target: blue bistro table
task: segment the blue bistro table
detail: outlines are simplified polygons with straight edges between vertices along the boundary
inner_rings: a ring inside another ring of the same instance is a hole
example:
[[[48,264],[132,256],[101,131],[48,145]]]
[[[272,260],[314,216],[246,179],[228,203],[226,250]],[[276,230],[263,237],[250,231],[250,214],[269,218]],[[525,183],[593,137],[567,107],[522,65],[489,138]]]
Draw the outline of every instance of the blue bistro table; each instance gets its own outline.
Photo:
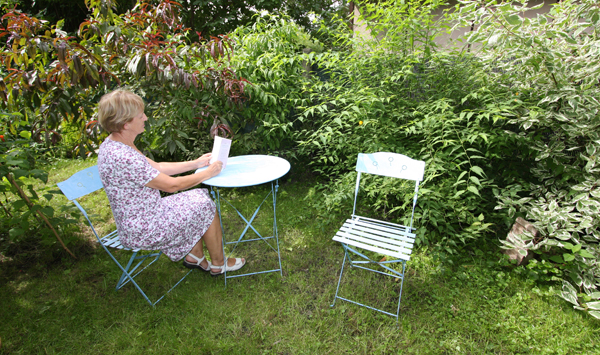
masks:
[[[230,157],[227,161],[226,167],[216,176],[202,183],[211,187],[211,192],[215,200],[220,219],[223,232],[223,250],[225,256],[225,245],[234,245],[228,257],[234,252],[239,243],[262,240],[272,249],[278,253],[279,269],[268,270],[237,275],[228,275],[225,271],[225,286],[228,278],[232,278],[279,271],[282,276],[281,259],[278,238],[276,214],[276,199],[278,188],[278,179],[286,174],[290,168],[289,162],[282,158],[264,155],[248,155],[242,156]],[[234,188],[254,186],[271,182],[271,189],[257,208],[249,220],[234,206],[220,194],[220,188]],[[234,209],[246,225],[237,241],[226,242],[221,215],[221,205],[222,201]],[[273,236],[263,237],[252,224],[261,207],[270,195],[272,195],[273,207]],[[254,239],[243,239],[249,228],[259,237]],[[273,247],[272,238],[276,241]],[[200,172],[207,167],[195,171]]]

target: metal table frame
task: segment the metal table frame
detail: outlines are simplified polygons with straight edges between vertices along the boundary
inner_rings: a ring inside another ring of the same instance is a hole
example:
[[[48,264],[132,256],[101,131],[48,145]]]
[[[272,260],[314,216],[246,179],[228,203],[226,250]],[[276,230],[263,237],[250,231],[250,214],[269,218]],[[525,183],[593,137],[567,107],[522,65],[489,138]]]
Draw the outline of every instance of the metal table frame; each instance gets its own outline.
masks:
[[[261,178],[250,181],[240,183],[239,186],[225,186],[225,182],[220,184],[216,178],[223,177],[223,172],[216,177],[205,181],[204,184],[209,185],[213,198],[215,201],[220,220],[223,237],[222,235],[223,256],[225,254],[225,245],[233,245],[233,247],[227,256],[228,259],[236,249],[240,243],[250,242],[262,240],[274,251],[277,253],[279,268],[236,275],[228,275],[226,270],[224,273],[225,285],[227,287],[227,279],[266,273],[279,272],[283,278],[278,234],[276,208],[277,194],[279,187],[279,178],[284,175],[289,171],[289,163],[283,159],[269,156],[249,156],[231,157],[228,161],[226,168],[238,161],[243,161],[246,159],[257,159],[259,163],[263,159],[274,161],[273,158],[280,159],[285,162],[283,170],[277,171],[271,177],[267,174],[261,174]],[[271,183],[271,188],[262,201],[249,218],[245,216],[229,201],[222,194],[220,189],[227,188],[236,188],[263,185],[261,184]],[[223,203],[234,209],[237,214],[246,225],[237,240],[227,242],[225,237],[226,233],[223,225],[222,210]],[[270,236],[263,236],[252,224],[262,207],[270,196],[272,197],[273,209],[273,234]],[[250,229],[259,237],[252,239],[244,239],[244,237]],[[228,176],[232,174],[230,169]],[[283,163],[278,160],[278,164]],[[275,243],[271,240],[274,239]]]
[[[239,243],[249,242],[261,240],[265,242],[272,250],[276,251],[278,256],[279,268],[275,269],[235,275],[227,275],[227,271],[224,272],[225,284],[226,286],[228,278],[233,278],[280,271],[281,276],[283,276],[282,271],[276,216],[276,197],[279,185],[278,184],[278,179],[275,182],[271,182],[271,189],[267,194],[261,203],[256,209],[249,220],[234,206],[222,196],[218,187],[211,187],[211,192],[216,202],[218,212],[221,224],[221,228],[223,232],[223,255],[225,255],[225,245],[234,245],[233,249],[230,251],[229,255],[233,254]],[[238,216],[247,224],[237,240],[235,241],[226,242],[225,237],[225,231],[223,225],[221,214],[221,201],[225,202],[228,205],[235,210]],[[272,195],[273,207],[273,235],[269,237],[263,237],[252,224],[260,209],[270,195]],[[242,240],[249,228],[252,229],[258,237],[258,238]],[[271,239],[275,239],[276,245],[276,249],[268,240]]]

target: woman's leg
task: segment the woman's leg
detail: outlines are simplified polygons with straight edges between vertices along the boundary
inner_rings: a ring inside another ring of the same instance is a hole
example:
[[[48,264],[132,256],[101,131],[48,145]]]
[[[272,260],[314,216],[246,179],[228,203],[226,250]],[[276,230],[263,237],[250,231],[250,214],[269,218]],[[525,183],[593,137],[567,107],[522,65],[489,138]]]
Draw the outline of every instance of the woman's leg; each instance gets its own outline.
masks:
[[[189,254],[192,254],[197,257],[201,259],[204,257],[203,244],[203,239],[201,238],[192,249]],[[191,263],[195,264],[197,261],[188,255],[187,255],[185,259],[186,260],[190,263]],[[203,267],[201,268],[207,269],[208,267],[208,260],[204,260],[199,264]]]
[[[211,260],[212,265],[218,266],[222,266],[224,263],[224,259],[222,241],[222,233],[220,221],[218,214],[219,213],[215,213],[215,216],[211,224],[208,229],[205,233],[201,240],[203,240],[208,250]],[[228,266],[232,266],[235,265],[235,258],[228,259]],[[213,271],[217,272],[220,269],[214,269]]]

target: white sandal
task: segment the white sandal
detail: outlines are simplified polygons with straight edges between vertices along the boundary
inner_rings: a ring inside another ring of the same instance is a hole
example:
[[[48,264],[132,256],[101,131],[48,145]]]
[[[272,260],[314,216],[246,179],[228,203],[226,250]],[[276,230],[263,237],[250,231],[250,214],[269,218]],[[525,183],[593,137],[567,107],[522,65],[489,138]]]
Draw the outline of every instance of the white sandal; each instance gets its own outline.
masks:
[[[225,259],[224,264],[220,266],[212,265],[211,266],[210,275],[215,276],[222,274],[226,271],[235,271],[241,269],[245,264],[245,259],[239,258],[235,258],[235,264],[231,266],[228,266],[227,263],[228,259]],[[212,269],[220,269],[220,271],[218,272],[213,272]]]
[[[198,258],[198,257],[190,253],[187,255],[190,256],[197,261],[194,263],[188,262],[184,257],[183,265],[188,268],[192,269],[196,268],[206,272],[211,271],[211,275],[212,274],[211,267],[212,267],[210,261],[207,260],[208,266],[207,268],[202,267],[201,262],[205,260],[205,256],[201,257],[203,258]]]

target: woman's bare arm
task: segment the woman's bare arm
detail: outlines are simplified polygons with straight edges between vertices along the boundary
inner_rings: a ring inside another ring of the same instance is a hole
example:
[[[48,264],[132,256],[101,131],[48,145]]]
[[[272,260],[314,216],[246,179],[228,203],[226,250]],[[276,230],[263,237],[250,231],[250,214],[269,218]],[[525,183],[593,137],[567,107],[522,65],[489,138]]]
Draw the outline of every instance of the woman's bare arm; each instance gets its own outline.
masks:
[[[197,169],[208,165],[212,154],[208,153],[203,155],[197,159],[191,161],[181,162],[162,162],[158,163],[149,158],[146,158],[151,165],[160,172],[167,175],[176,175],[185,172]]]
[[[198,173],[177,177],[173,177],[161,172],[158,176],[146,184],[148,187],[171,193],[178,191],[187,189],[197,185],[206,180],[219,174],[222,168],[222,162],[216,161],[205,170]]]

